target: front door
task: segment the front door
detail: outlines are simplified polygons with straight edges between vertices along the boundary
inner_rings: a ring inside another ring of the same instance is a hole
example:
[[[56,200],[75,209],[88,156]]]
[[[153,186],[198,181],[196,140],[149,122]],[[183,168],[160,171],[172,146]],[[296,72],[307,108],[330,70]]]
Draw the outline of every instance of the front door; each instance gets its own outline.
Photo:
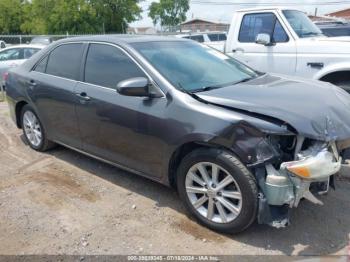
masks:
[[[164,144],[157,133],[161,131],[161,125],[167,101],[163,98],[156,98],[130,97],[121,95],[116,91],[116,87],[119,82],[134,77],[147,77],[137,64],[119,47],[105,44],[90,44],[86,57],[84,82],[78,83],[76,93],[80,98],[76,108],[84,151],[104,159],[146,174],[150,176],[156,176],[160,174]]]
[[[269,12],[264,13],[253,13],[245,14],[242,18],[242,24],[238,36],[238,40],[233,50],[232,56],[244,63],[259,71],[264,72],[287,74],[291,75],[295,74],[296,62],[296,47],[294,41],[284,28],[276,13]],[[270,35],[272,44],[268,46],[256,43],[257,36],[262,33]]]

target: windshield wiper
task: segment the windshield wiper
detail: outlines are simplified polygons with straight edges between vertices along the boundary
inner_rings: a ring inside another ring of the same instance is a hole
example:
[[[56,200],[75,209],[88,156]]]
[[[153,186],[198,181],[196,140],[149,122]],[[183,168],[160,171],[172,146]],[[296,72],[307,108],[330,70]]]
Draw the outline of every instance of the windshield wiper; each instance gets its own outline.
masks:
[[[215,89],[221,88],[223,86],[219,85],[216,85],[218,86],[207,86],[197,89],[196,89],[190,92],[194,93],[201,92],[209,91]]]
[[[207,86],[191,91],[192,93],[203,92],[209,91],[215,89],[221,88],[223,87],[236,85],[245,82],[247,82],[255,78],[256,77],[248,77],[241,80],[233,82],[223,84],[219,85]]]
[[[245,78],[239,81],[234,83],[233,85],[235,85],[241,83],[247,82],[257,77],[247,77],[249,78]]]
[[[322,33],[312,32],[306,32],[308,33],[304,33],[303,32],[302,37],[311,36],[322,36],[323,34]]]
[[[193,92],[191,92],[187,90],[183,87],[181,83],[178,82],[178,89],[186,94],[187,94],[193,98],[201,102],[206,103],[208,102],[204,100],[199,97]]]

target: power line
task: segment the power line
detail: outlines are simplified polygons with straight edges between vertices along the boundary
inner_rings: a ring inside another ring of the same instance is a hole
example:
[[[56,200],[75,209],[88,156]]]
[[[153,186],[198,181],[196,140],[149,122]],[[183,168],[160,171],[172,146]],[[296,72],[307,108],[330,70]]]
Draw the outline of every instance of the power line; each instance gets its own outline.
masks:
[[[193,0],[189,3],[199,5],[199,4],[208,5],[214,5],[212,6],[219,5],[227,5],[252,6],[250,5],[257,6],[269,6],[273,5],[294,6],[301,6],[299,5],[308,6],[316,6],[335,5],[340,5],[349,4],[350,6],[350,1],[344,1],[346,0],[341,1],[337,1],[319,2],[307,2],[309,3],[301,2],[290,2],[282,3],[272,2],[268,3],[264,2],[216,2],[201,0]]]

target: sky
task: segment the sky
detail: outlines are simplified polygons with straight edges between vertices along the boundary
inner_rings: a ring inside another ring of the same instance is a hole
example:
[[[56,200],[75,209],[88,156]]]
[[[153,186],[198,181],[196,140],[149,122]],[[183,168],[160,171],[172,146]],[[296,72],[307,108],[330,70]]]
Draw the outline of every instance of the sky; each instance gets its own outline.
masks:
[[[204,0],[201,2],[212,2],[215,4],[199,4],[191,3],[189,12],[187,14],[187,19],[196,18],[201,18],[215,21],[226,22],[230,22],[233,14],[234,10],[243,8],[256,7],[255,3],[262,3],[266,8],[266,4],[280,5],[287,4],[289,7],[292,3],[294,8],[299,9],[311,14],[315,13],[315,8],[318,7],[318,14],[321,15],[340,10],[350,8],[350,0],[301,0],[217,0],[219,1],[212,0]],[[148,10],[150,3],[157,1],[158,0],[145,0],[139,4],[144,11],[142,15],[142,19],[131,24],[131,26],[153,26],[152,21],[148,17]],[[235,3],[232,5],[226,5],[226,3]],[[196,2],[196,0],[192,0],[191,2]],[[330,4],[331,1],[334,4]],[[248,4],[241,4],[246,3]]]

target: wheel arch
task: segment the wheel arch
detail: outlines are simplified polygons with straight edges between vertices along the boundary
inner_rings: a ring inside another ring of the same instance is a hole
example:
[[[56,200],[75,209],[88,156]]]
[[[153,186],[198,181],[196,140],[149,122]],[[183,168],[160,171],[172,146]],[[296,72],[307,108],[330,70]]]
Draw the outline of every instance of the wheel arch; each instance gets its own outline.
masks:
[[[331,72],[325,75],[320,78],[321,81],[329,82],[333,84],[338,84],[344,82],[350,82],[350,69],[348,70],[337,71]]]
[[[314,79],[323,81],[327,81],[327,79],[335,75],[340,74],[348,73],[349,75],[349,80],[350,78],[350,63],[341,63],[337,64],[333,64],[324,68],[317,73],[314,77]]]
[[[179,165],[185,156],[186,156],[190,153],[200,148],[213,148],[222,149],[232,153],[233,154],[239,159],[239,155],[238,154],[234,152],[232,148],[228,148],[224,146],[219,144],[215,144],[207,142],[191,141],[193,142],[188,142],[183,144],[180,146],[173,152],[169,161],[168,168],[168,182],[171,187],[175,189],[176,189],[176,182],[177,175],[176,175]]]
[[[22,128],[21,121],[21,113],[24,106],[28,104],[26,101],[22,100],[22,101],[16,103],[15,108],[15,110],[16,124],[18,128]]]

